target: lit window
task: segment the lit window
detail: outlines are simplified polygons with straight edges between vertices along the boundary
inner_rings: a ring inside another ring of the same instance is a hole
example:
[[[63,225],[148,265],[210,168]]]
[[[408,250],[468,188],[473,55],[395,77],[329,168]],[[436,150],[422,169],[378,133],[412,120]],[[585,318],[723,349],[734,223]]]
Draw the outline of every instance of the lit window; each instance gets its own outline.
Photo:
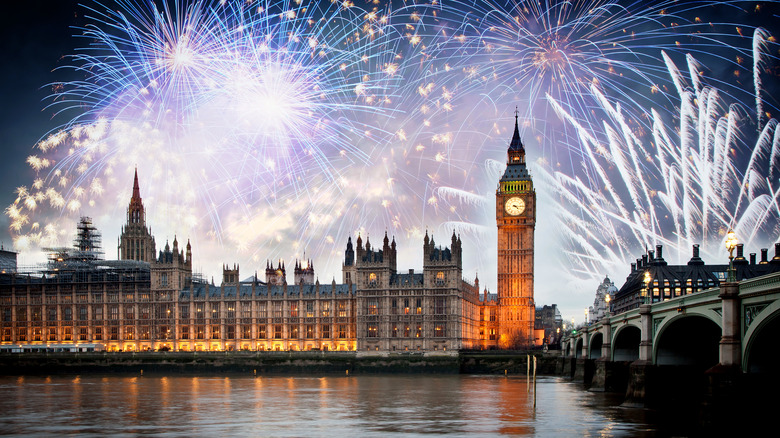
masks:
[[[368,300],[367,305],[367,314],[370,315],[377,315],[378,313],[378,299],[376,298],[372,298]]]

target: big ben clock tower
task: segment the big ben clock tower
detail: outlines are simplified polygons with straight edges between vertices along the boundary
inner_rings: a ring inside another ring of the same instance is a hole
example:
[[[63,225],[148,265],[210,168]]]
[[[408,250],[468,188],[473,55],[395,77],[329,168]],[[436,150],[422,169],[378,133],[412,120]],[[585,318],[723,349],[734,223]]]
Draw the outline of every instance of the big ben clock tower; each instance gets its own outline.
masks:
[[[520,138],[516,113],[516,121],[513,136],[507,152],[507,167],[499,182],[496,194],[496,215],[498,234],[498,252],[497,256],[499,323],[499,343],[502,348],[526,347],[532,343],[535,314],[534,293],[534,235],[536,212],[536,197],[531,176],[526,166],[524,146]]]

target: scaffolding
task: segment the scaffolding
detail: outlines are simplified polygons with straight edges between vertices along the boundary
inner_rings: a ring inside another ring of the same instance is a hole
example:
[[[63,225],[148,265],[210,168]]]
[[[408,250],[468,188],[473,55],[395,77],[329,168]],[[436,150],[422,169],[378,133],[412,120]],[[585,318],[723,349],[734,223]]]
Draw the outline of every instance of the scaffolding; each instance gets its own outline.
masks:
[[[18,273],[23,276],[40,278],[49,282],[86,281],[97,281],[101,278],[119,279],[125,277],[137,279],[149,279],[150,265],[146,262],[131,260],[104,260],[104,255],[101,244],[102,238],[100,232],[93,226],[91,218],[85,216],[80,219],[72,247],[54,247],[42,248],[47,254],[47,261],[41,264],[18,267]]]

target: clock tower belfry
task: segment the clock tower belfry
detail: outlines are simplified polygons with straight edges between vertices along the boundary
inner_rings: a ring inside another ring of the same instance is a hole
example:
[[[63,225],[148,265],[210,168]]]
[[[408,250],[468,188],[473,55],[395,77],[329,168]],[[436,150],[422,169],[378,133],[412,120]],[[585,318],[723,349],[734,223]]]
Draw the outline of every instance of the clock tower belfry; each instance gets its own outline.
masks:
[[[535,314],[534,291],[534,237],[536,210],[536,196],[531,176],[526,166],[525,149],[520,137],[516,112],[516,121],[513,136],[507,152],[507,167],[499,181],[496,193],[496,215],[498,234],[497,277],[497,293],[499,312],[499,347],[504,348],[523,348],[532,344]]]

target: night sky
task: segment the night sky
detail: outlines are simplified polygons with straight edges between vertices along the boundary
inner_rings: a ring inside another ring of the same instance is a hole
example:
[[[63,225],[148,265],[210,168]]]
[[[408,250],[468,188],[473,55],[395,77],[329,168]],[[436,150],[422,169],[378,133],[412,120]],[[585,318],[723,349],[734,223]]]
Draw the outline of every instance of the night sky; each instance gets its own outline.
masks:
[[[65,116],[54,117],[52,111],[45,110],[46,99],[51,93],[51,88],[45,84],[68,79],[74,75],[66,71],[52,72],[56,67],[62,65],[63,57],[73,53],[77,43],[73,37],[74,31],[71,27],[80,25],[78,2],[73,0],[31,0],[22,2],[8,2],[3,5],[4,12],[0,16],[0,51],[3,55],[2,79],[0,83],[3,104],[0,108],[0,142],[4,156],[0,164],[0,203],[4,208],[14,201],[15,195],[12,189],[31,180],[35,174],[24,160],[38,140],[48,132],[67,122]],[[6,247],[10,246],[11,239],[8,228],[8,218],[3,214],[0,218],[0,238]]]

